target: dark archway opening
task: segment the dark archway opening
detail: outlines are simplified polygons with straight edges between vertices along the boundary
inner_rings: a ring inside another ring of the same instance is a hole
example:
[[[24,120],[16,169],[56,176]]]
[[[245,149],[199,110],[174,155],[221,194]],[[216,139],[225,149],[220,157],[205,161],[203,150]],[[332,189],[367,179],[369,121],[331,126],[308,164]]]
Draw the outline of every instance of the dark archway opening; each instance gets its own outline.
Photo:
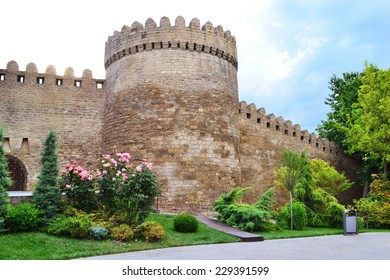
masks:
[[[27,171],[25,165],[20,160],[15,157],[7,155],[8,167],[8,171],[9,169],[10,173],[13,183],[12,187],[7,191],[24,191],[26,190],[27,180]]]

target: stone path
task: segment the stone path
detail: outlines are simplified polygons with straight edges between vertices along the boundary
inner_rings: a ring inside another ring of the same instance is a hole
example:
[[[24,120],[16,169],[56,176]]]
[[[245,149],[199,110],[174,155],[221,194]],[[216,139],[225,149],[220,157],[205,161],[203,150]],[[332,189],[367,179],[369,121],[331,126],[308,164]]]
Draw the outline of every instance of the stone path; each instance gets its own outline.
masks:
[[[245,242],[251,242],[262,241],[264,240],[263,236],[258,235],[239,230],[239,229],[232,227],[220,222],[217,220],[201,215],[197,215],[197,220],[209,226],[210,227],[215,229],[235,236],[242,239]]]

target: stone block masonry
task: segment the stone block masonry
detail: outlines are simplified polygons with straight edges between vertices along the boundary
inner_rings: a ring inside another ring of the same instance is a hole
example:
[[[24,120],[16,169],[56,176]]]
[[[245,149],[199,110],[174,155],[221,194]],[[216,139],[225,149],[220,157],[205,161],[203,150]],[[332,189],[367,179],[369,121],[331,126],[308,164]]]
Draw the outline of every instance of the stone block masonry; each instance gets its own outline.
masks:
[[[340,170],[345,170],[350,178],[354,178],[357,165],[332,143],[300,129],[299,125],[265,114],[265,110],[243,102],[239,103],[237,77],[238,62],[235,37],[221,27],[208,22],[201,27],[199,19],[194,18],[187,27],[184,18],[179,16],[172,25],[167,17],[162,17],[159,26],[150,18],[143,25],[135,21],[130,27],[126,26],[109,37],[106,43],[104,62],[106,69],[106,79],[93,79],[91,70],[85,70],[82,77],[74,77],[72,68],[68,68],[63,76],[57,75],[54,66],[49,66],[45,73],[38,73],[35,64],[31,63],[22,72],[15,61],[10,61],[5,69],[0,69],[0,122],[6,126],[6,137],[4,145],[10,157],[24,166],[26,178],[25,190],[32,190],[39,170],[39,159],[43,141],[50,129],[56,130],[59,137],[60,160],[62,165],[71,160],[76,160],[91,169],[101,153],[130,152],[135,158],[146,158],[154,164],[163,185],[162,196],[159,200],[159,209],[165,212],[211,214],[213,202],[222,194],[237,186],[254,186],[248,200],[253,200],[262,192],[272,185],[280,156],[284,149],[302,150],[307,148],[309,156],[322,158],[332,163]],[[284,192],[279,192],[278,199],[283,202]]]

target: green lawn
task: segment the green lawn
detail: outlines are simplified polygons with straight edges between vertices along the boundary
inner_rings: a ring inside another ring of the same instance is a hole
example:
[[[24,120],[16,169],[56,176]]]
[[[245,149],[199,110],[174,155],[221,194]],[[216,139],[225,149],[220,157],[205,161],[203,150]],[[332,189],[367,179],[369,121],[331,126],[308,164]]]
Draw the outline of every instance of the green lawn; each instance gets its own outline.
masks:
[[[71,259],[96,255],[120,253],[127,252],[170,247],[193,245],[236,242],[240,242],[240,239],[224,233],[215,230],[201,223],[198,232],[194,233],[178,233],[173,230],[173,215],[152,214],[148,219],[162,224],[166,233],[162,241],[155,243],[146,243],[142,241],[135,241],[123,243],[115,242],[111,240],[100,241],[92,240],[80,240],[62,237],[56,237],[40,232],[34,232],[7,234],[0,235],[0,260],[52,260]],[[343,234],[343,229],[309,227],[302,230],[285,230],[278,232],[271,232],[267,233],[261,232],[256,233],[264,236],[265,240],[273,239],[305,237],[313,236]],[[385,231],[389,232],[390,230],[369,230],[365,229],[358,232],[372,232]]]
[[[0,260],[35,260],[70,259],[97,255],[118,253],[170,247],[190,245],[194,245],[218,243],[239,242],[240,239],[224,233],[212,229],[201,223],[199,229],[196,233],[178,233],[173,230],[173,215],[162,215],[152,214],[148,220],[152,220],[162,224],[166,233],[162,241],[155,243],[148,243],[137,241],[122,243],[115,242],[111,240],[100,241],[90,240],[79,240],[62,237],[57,237],[38,232],[6,234],[0,235]]]

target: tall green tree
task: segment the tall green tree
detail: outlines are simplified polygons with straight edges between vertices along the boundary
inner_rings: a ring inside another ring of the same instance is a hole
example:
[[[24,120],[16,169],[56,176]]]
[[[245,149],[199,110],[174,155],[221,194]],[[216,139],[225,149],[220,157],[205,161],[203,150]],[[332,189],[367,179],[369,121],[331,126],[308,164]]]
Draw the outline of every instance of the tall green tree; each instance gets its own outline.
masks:
[[[1,232],[5,231],[5,227],[4,222],[10,202],[7,192],[6,192],[8,188],[12,186],[12,180],[9,173],[7,160],[5,154],[3,147],[4,136],[4,132],[2,127],[0,127],[0,232]]]
[[[354,104],[358,103],[359,90],[362,85],[362,80],[364,76],[365,72],[347,72],[342,74],[342,77],[332,76],[329,83],[330,92],[329,97],[325,99],[325,104],[329,105],[331,110],[327,115],[327,120],[322,122],[322,123],[317,129],[320,136],[336,143],[342,147],[347,152],[350,148],[349,143],[346,139],[348,138],[347,132],[352,128],[352,115],[354,110]],[[378,173],[380,164],[376,159],[366,157],[366,153],[355,150],[348,153],[353,156],[362,159],[362,166],[360,172],[359,172],[362,179],[365,183],[363,194],[363,197],[367,195],[372,173]],[[374,71],[378,70],[375,66]]]
[[[281,168],[278,169],[276,173],[277,179],[277,184],[282,187],[286,189],[289,193],[290,199],[290,207],[291,205],[290,211],[291,229],[293,229],[293,193],[300,180],[301,182],[304,178],[304,175],[305,169],[304,169],[306,158],[305,152],[302,152],[300,155],[292,151],[284,151],[282,155],[281,164]]]
[[[60,203],[61,195],[60,190],[58,184],[58,176],[59,172],[58,157],[57,153],[56,148],[57,137],[55,131],[50,131],[45,140],[43,150],[41,154],[41,160],[42,168],[40,173],[38,176],[38,182],[33,192],[33,203],[43,212],[44,218],[47,222],[54,218],[57,214]]]
[[[330,78],[329,86],[330,92],[329,97],[325,99],[325,104],[330,106],[331,111],[327,115],[327,120],[322,122],[322,123],[317,129],[320,136],[337,143],[342,144],[345,138],[347,137],[345,131],[351,127],[350,117],[353,110],[352,105],[357,102],[359,89],[362,83],[361,80],[362,73],[356,72],[347,72],[342,74],[341,78],[334,75]]]
[[[385,70],[366,64],[365,71],[361,78],[362,84],[358,92],[358,101],[352,105],[353,109],[350,119],[352,128],[344,130],[347,137],[342,141],[350,154],[359,153],[364,154],[366,158],[375,160],[379,159],[382,163],[384,176],[386,176],[388,171],[388,163],[390,160],[390,69]]]

